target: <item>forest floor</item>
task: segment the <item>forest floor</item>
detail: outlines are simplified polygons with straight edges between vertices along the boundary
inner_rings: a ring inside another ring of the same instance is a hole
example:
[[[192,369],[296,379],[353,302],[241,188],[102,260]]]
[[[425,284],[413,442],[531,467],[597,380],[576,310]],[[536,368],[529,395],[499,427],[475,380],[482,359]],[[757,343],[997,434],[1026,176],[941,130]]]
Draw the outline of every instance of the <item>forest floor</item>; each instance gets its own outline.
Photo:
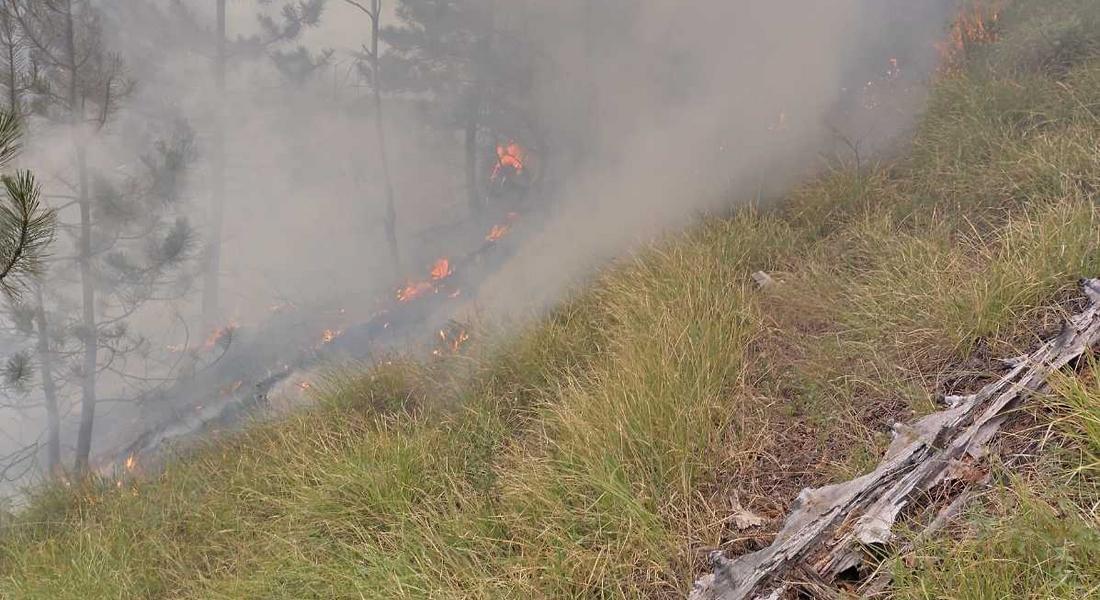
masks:
[[[935,410],[937,394],[973,391],[998,371],[994,359],[1021,355],[1059,327],[1079,278],[1100,274],[1100,5],[1090,0],[1014,1],[1000,14],[996,36],[968,49],[966,63],[940,75],[906,156],[861,171],[840,167],[797,189],[778,206],[711,218],[614,263],[541,321],[505,335],[484,324],[461,353],[429,361],[395,361],[372,369],[338,369],[316,385],[318,407],[209,442],[149,477],[40,489],[26,511],[4,521],[0,545],[0,598],[591,598],[684,597],[714,548],[735,556],[767,545],[800,489],[849,479],[874,467],[889,441],[891,424]],[[1100,369],[1056,380],[1053,394],[1031,403],[1009,434],[1028,439],[1029,460],[994,467],[994,481],[951,527],[890,561],[896,598],[1100,598]],[[781,283],[760,291],[749,275],[762,269]]]

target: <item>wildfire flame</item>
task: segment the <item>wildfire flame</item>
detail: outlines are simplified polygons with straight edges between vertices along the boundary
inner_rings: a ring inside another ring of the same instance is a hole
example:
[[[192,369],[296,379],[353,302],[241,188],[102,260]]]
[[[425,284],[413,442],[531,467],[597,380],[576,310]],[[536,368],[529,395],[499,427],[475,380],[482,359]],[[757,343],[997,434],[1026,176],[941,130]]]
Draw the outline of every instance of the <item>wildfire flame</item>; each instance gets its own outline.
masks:
[[[493,226],[485,239],[490,242],[497,242],[509,233],[512,225],[519,217],[518,213],[509,212],[503,222]]]
[[[448,258],[440,258],[431,267],[429,281],[409,282],[404,288],[397,290],[397,299],[401,302],[407,302],[429,293],[433,293],[437,291],[436,283],[446,279],[454,273],[453,269]]]
[[[470,334],[464,329],[462,329],[452,336],[445,330],[439,330],[439,336],[442,342],[451,352],[458,353],[463,345],[470,339]],[[439,356],[443,353],[438,348],[433,351],[433,355]]]
[[[429,292],[435,289],[431,282],[420,282],[418,283],[410,283],[402,289],[398,291],[397,298],[400,302],[408,302]]]
[[[462,330],[452,341],[451,345],[453,352],[458,352],[463,344],[469,340],[470,337],[466,330]]]
[[[494,225],[492,228],[486,238],[487,241],[496,242],[502,239],[508,232],[511,226],[505,225]]]
[[[527,153],[524,148],[514,141],[510,141],[506,144],[497,146],[496,150],[498,159],[491,174],[491,180],[496,181],[506,169],[512,171],[517,175],[523,174],[525,166]]]
[[[946,39],[938,45],[942,62],[942,70],[948,71],[957,70],[972,47],[996,42],[999,37],[996,26],[999,20],[1002,0],[989,0],[987,1],[977,1],[968,9],[962,10],[953,24]]]
[[[125,462],[125,468],[127,472],[133,472],[137,465],[136,457],[131,453],[127,458]]]
[[[449,259],[445,258],[439,258],[434,264],[431,270],[431,279],[438,281],[444,279],[450,276],[453,272],[450,265]]]
[[[330,343],[341,335],[342,335],[342,331],[338,330],[327,329],[322,333],[321,342],[322,345]]]
[[[231,323],[210,333],[203,345],[203,350],[211,350],[216,347],[221,340],[226,339],[238,328],[237,323]]]

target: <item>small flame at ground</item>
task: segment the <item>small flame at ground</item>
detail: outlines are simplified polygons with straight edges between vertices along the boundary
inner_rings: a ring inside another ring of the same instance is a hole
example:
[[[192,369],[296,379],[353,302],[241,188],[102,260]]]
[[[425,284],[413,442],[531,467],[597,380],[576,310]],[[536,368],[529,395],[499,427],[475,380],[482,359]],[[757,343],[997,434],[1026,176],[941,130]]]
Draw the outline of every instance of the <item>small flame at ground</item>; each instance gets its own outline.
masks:
[[[450,334],[445,330],[439,330],[439,337],[447,349],[454,353],[458,353],[463,345],[471,338],[469,334],[464,328],[456,334],[452,333]],[[442,356],[442,351],[438,348],[433,350],[432,354],[438,356]]]
[[[136,457],[131,453],[126,460],[125,465],[126,471],[131,472],[135,469],[137,464]]]
[[[231,335],[239,326],[235,323],[231,323],[210,333],[203,345],[203,350],[211,350],[217,346],[219,342]]]
[[[486,241],[495,242],[501,240],[508,232],[510,228],[508,225],[494,225],[486,237]]]
[[[432,266],[431,275],[432,279],[437,281],[449,277],[453,272],[450,265],[449,259],[445,258],[441,258]]]
[[[511,141],[506,144],[497,146],[496,153],[497,151],[498,160],[493,169],[490,178],[494,182],[498,180],[504,172],[509,170],[518,175],[522,174],[524,170],[526,161],[526,150],[520,145],[514,141]]]
[[[448,278],[454,273],[453,269],[448,258],[439,258],[432,266],[430,273],[430,281],[410,282],[403,288],[397,291],[397,299],[401,302],[408,302],[414,299],[429,293],[437,292],[436,283]]]
[[[462,330],[456,338],[452,342],[452,350],[457,353],[461,348],[463,344],[469,340],[470,337],[466,330]]]
[[[942,62],[941,70],[949,72],[958,70],[970,49],[975,46],[996,42],[998,38],[997,28],[1002,0],[989,0],[974,3],[972,8],[961,11],[954,23],[946,40],[938,44]]]
[[[421,296],[430,291],[434,290],[434,286],[429,282],[420,282],[418,283],[410,283],[405,287],[398,291],[397,295],[397,299],[402,302],[407,302]]]

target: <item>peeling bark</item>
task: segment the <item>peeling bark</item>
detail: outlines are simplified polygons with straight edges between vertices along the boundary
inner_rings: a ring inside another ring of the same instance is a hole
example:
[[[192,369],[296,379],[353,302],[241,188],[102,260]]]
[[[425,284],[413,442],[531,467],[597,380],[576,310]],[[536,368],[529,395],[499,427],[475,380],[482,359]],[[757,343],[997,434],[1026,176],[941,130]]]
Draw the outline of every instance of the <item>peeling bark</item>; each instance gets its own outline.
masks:
[[[869,549],[893,542],[893,529],[902,511],[945,482],[955,482],[960,494],[967,494],[968,474],[983,463],[990,443],[1014,410],[1034,394],[1044,390],[1048,376],[1074,362],[1100,342],[1100,279],[1081,281],[1090,303],[1087,309],[1069,319],[1060,334],[1029,355],[1005,361],[1012,369],[997,381],[971,395],[946,397],[948,408],[908,424],[894,425],[894,440],[879,466],[872,472],[848,482],[803,491],[796,500],[782,530],[768,548],[730,560],[717,551],[711,555],[714,571],[698,580],[689,600],[734,600],[746,598],[782,598],[795,591],[814,597],[830,597],[840,576],[862,568]],[[881,579],[876,579],[872,587],[881,587]]]

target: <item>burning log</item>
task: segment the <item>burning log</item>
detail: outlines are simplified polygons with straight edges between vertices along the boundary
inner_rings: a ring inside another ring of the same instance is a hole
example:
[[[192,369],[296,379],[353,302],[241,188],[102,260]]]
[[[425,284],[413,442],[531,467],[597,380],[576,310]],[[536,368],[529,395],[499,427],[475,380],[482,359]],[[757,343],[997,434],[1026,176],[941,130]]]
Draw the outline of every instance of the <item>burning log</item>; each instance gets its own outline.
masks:
[[[949,408],[922,418],[911,425],[896,424],[894,441],[875,471],[845,483],[802,491],[782,529],[768,548],[730,560],[717,551],[711,555],[714,571],[698,580],[689,600],[736,600],[746,598],[780,598],[789,593],[821,594],[823,585],[831,591],[842,575],[858,572],[867,556],[866,548],[882,547],[894,540],[892,530],[902,511],[951,481],[966,494],[987,468],[984,460],[992,440],[1010,416],[1029,397],[1044,390],[1048,376],[1074,362],[1100,342],[1100,279],[1082,281],[1090,306],[1068,320],[1060,334],[1026,357],[1014,360],[1009,373],[972,395],[947,397]],[[964,502],[959,494],[940,515],[949,515]],[[933,520],[931,527],[941,526],[946,516]],[[881,588],[884,582],[876,580],[869,585]]]

